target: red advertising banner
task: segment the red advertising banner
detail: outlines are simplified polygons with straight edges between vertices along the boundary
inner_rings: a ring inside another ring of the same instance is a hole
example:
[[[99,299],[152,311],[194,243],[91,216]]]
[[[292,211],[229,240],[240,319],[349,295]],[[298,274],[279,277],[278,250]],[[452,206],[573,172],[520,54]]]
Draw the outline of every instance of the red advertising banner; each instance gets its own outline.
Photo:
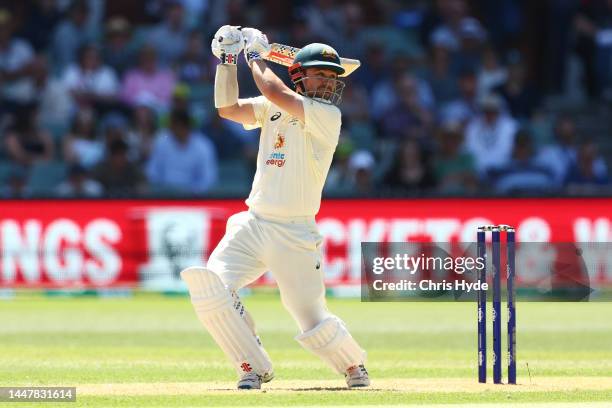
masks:
[[[241,200],[159,201],[144,200],[41,201],[0,201],[0,245],[2,252],[0,263],[0,287],[103,287],[140,285],[145,288],[165,290],[183,288],[177,274],[186,266],[205,263],[208,256],[223,235],[227,218],[232,214],[247,209]],[[597,199],[424,199],[402,200],[325,200],[317,219],[318,226],[325,239],[324,247],[326,280],[329,285],[360,283],[360,242],[417,241],[448,242],[474,242],[477,226],[485,224],[510,224],[517,228],[517,242],[612,242],[612,199]],[[598,272],[598,280],[612,284],[611,260],[603,259],[602,263],[609,268]],[[270,278],[266,274],[258,283],[270,283]]]

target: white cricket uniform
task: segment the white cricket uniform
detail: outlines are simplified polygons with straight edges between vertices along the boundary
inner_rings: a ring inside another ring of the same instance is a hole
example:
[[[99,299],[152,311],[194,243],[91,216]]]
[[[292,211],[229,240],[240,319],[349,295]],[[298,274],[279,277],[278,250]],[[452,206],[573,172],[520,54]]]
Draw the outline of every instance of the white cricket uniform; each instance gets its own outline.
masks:
[[[321,249],[322,237],[317,229],[314,218],[320,207],[322,191],[338,140],[341,126],[341,114],[336,106],[304,98],[304,124],[263,97],[249,99],[253,105],[257,124],[243,126],[248,129],[261,128],[257,167],[250,195],[246,201],[249,210],[231,216],[227,222],[226,233],[209,258],[207,268],[219,275],[224,283],[232,290],[236,290],[256,280],[266,271],[270,271],[277,282],[283,303],[305,333],[330,316],[325,305]]]

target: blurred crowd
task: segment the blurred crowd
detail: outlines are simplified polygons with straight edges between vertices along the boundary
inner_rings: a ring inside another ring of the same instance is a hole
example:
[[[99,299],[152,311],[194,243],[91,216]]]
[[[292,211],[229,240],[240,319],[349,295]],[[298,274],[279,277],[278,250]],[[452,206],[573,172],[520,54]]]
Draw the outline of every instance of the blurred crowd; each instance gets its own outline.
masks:
[[[271,41],[300,46],[316,41],[331,44],[343,56],[360,59],[363,65],[348,78],[342,101],[343,123],[340,140],[325,188],[327,196],[350,196],[611,194],[606,158],[612,144],[579,123],[575,109],[550,108],[546,101],[557,95],[581,95],[580,105],[607,109],[612,99],[612,0],[569,0],[557,2],[439,0],[435,1],[310,0],[289,2],[236,0],[149,0],[120,2],[107,0],[0,0],[0,179],[4,198],[46,196],[73,197],[104,197],[246,195],[253,175],[258,143],[257,131],[245,131],[241,126],[219,118],[212,103],[216,58],[210,54],[210,36],[223,24],[253,26],[265,31]],[[239,76],[241,98],[259,94],[246,65],[240,57]],[[273,69],[287,82],[286,69],[275,65]],[[610,132],[609,118],[599,127]]]

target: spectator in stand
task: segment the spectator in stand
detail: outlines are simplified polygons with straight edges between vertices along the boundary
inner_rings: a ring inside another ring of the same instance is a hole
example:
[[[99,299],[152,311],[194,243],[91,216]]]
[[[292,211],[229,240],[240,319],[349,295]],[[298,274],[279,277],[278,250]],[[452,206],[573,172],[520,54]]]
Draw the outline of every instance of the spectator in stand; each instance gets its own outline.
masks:
[[[30,166],[38,162],[48,161],[52,159],[54,154],[54,146],[52,138],[48,132],[39,128],[38,123],[38,110],[36,105],[22,106],[22,107],[14,113],[13,125],[8,130],[5,137],[5,146],[8,156],[17,163],[23,166]]]
[[[199,31],[194,31],[189,34],[187,46],[185,51],[178,62],[176,69],[178,80],[189,85],[196,85],[205,82],[210,82],[210,78],[211,74],[208,68],[208,61],[202,36]]]
[[[595,191],[596,186],[608,185],[610,181],[608,173],[607,167],[601,158],[598,151],[598,147],[593,141],[586,141],[579,145],[576,162],[570,168],[566,180],[567,189],[571,193],[576,193],[584,191],[588,192],[589,188]]]
[[[432,164],[430,159],[430,155],[417,140],[410,138],[402,141],[396,153],[392,164],[383,181],[384,185],[397,193],[421,193],[426,192],[432,189],[436,186],[436,182],[432,168]]]
[[[503,112],[503,100],[497,95],[494,94],[483,97],[480,103],[481,114],[469,122],[466,129],[465,150],[475,158],[476,168],[482,178],[491,168],[506,166],[510,161],[514,145],[514,139],[517,128],[516,121]]]
[[[428,68],[423,75],[427,81],[431,86],[432,92],[437,105],[439,106],[457,98],[459,95],[458,82],[456,77],[451,70],[450,59],[450,54],[447,48],[435,46],[430,49],[430,59]]]
[[[105,147],[103,142],[97,137],[96,120],[95,112],[90,109],[80,109],[77,113],[74,119],[70,134],[65,137],[63,144],[64,160],[71,164],[77,164],[85,169],[89,169],[95,166],[103,159],[105,152]]]
[[[574,28],[576,35],[576,50],[583,62],[586,88],[590,97],[597,97],[604,96],[608,99],[612,99],[612,2],[607,0],[580,1],[580,6],[574,21]]]
[[[159,187],[173,189],[185,193],[201,194],[213,187],[217,180],[218,167],[215,149],[211,141],[201,133],[191,130],[191,119],[187,111],[181,110],[174,110],[171,115],[169,129],[160,132],[156,138],[146,171],[150,184]]]
[[[324,188],[326,192],[339,193],[347,193],[351,191],[353,181],[350,168],[349,167],[349,160],[354,150],[354,147],[350,139],[341,131],[338,144],[334,156],[326,181]]]
[[[77,164],[75,164],[70,167],[68,174],[68,179],[61,183],[56,189],[56,193],[59,197],[68,198],[97,198],[103,196],[103,188],[101,184],[91,178],[87,170],[83,167]]]
[[[427,133],[431,126],[433,119],[429,111],[424,108],[419,98],[418,91],[418,85],[416,80],[411,74],[404,74],[397,83],[397,87],[398,99],[394,106],[390,109],[383,113],[382,128],[384,132],[384,137],[395,139],[401,138],[407,128],[419,128],[423,133]]]
[[[483,97],[493,92],[494,89],[504,84],[508,77],[508,70],[500,62],[497,52],[493,46],[489,45],[483,50],[481,58],[482,58],[480,70],[479,69],[477,80],[478,97]]]
[[[175,75],[170,69],[159,67],[157,61],[157,57],[155,49],[150,46],[146,46],[141,49],[139,59],[139,65],[126,73],[122,87],[122,96],[124,101],[131,106],[135,106],[139,100],[146,99],[154,104],[156,111],[164,111],[168,109],[176,82]]]
[[[106,159],[97,165],[93,171],[93,178],[97,180],[103,187],[107,196],[118,197],[126,197],[135,194],[143,194],[146,190],[146,179],[140,167],[131,162],[128,157],[128,144],[121,139],[115,139],[109,143],[108,152]]]
[[[0,197],[4,199],[19,199],[28,198],[31,196],[31,192],[27,185],[28,171],[19,165],[11,169],[6,185],[5,185],[0,188]]]
[[[512,158],[508,164],[502,167],[491,169],[488,175],[490,181],[497,193],[505,194],[516,193],[543,193],[555,191],[555,185],[552,172],[544,166],[538,164],[535,160],[532,144],[531,136],[526,130],[519,130],[516,134]]]
[[[366,196],[370,195],[374,192],[373,173],[375,162],[373,155],[368,150],[360,150],[352,154],[348,162],[348,167],[350,175],[349,191],[344,192],[351,195]]]
[[[126,131],[128,127],[128,119],[117,111],[104,116],[100,122],[99,127],[105,145],[105,149],[107,152],[111,144],[118,140],[126,142]]]
[[[437,136],[439,148],[433,162],[433,171],[438,184],[437,190],[442,193],[451,194],[474,193],[478,190],[478,178],[475,167],[474,158],[470,153],[462,150],[463,139],[463,129],[459,123],[448,123],[438,130]]]
[[[131,160],[136,161],[142,164],[147,162],[150,156],[155,137],[158,131],[158,119],[154,107],[145,100],[140,100],[132,110],[131,123],[127,135],[127,142],[129,146],[129,156]]]
[[[310,32],[314,33],[321,41],[330,44],[341,42],[342,36],[342,27],[344,23],[342,7],[332,0],[315,0],[307,4],[304,10],[304,16],[307,22]]]
[[[61,134],[67,129],[72,112],[73,104],[72,98],[69,91],[62,80],[49,74],[48,59],[40,57],[40,64],[34,79],[35,92],[39,102],[39,119],[41,126],[54,129]]]
[[[373,91],[375,86],[379,83],[384,83],[388,78],[390,74],[388,64],[386,63],[385,48],[383,44],[372,40],[366,44],[365,56],[361,67],[350,76],[354,76],[354,82],[365,86],[370,95]]]
[[[191,103],[191,89],[186,83],[177,83],[173,91],[170,105],[173,110],[183,110],[188,112],[190,116],[192,125],[194,127],[199,128],[201,125],[193,110],[194,104]],[[163,127],[168,125],[171,112],[160,117],[160,122]]]
[[[441,105],[438,112],[438,121],[441,123],[453,123],[457,122],[465,125],[479,113],[478,105],[477,82],[477,78],[475,69],[469,66],[463,68],[460,72],[458,80],[459,92],[459,97],[451,101]]]
[[[169,66],[176,62],[186,49],[188,40],[188,31],[185,22],[184,8],[181,2],[177,0],[167,0],[165,6],[163,21],[153,28],[149,34],[147,42],[155,48],[159,57],[160,63],[164,66]]]
[[[560,116],[556,122],[554,132],[555,138],[555,142],[549,145],[544,146],[537,155],[536,160],[540,165],[544,166],[550,170],[554,176],[554,181],[557,186],[561,186],[565,182],[569,169],[575,164],[577,156],[577,136],[575,123],[571,117],[567,116]]]
[[[226,0],[222,1],[213,1],[209,2],[209,7],[210,11],[207,13],[208,27],[219,27],[230,22],[249,21],[252,16],[247,13],[250,11],[248,7],[247,0]]]
[[[372,151],[375,147],[376,139],[376,129],[370,117],[370,112],[367,91],[362,85],[353,82],[344,90],[341,108],[343,115],[343,126],[351,136],[352,141],[358,149],[363,149]]]
[[[287,44],[308,44],[317,41],[315,34],[311,32],[306,19],[304,15],[303,10],[297,10],[294,14],[292,22],[288,28],[287,39]]]
[[[345,23],[342,26],[343,31],[342,35],[343,41],[338,42],[336,50],[342,55],[350,55],[357,59],[363,60],[363,45],[367,38],[367,33],[365,32],[363,10],[362,5],[354,1],[343,4],[341,10],[343,15],[341,20]]]
[[[481,61],[481,57],[487,37],[487,33],[476,19],[468,18],[461,23],[459,38],[461,42],[459,51],[453,55],[454,66],[466,66],[464,65],[478,66]]]
[[[84,108],[90,107],[97,108],[106,108],[116,103],[119,90],[119,81],[113,69],[108,66],[102,65],[99,51],[97,46],[90,44],[81,48],[78,53],[78,63],[69,65],[63,75],[63,80],[64,84],[71,94],[74,101],[75,107]]]
[[[112,17],[106,25],[106,40],[103,45],[102,52],[102,58],[105,64],[109,66],[121,77],[132,64],[137,55],[134,43],[132,40],[132,28],[128,20],[122,17]]]
[[[184,21],[185,27],[189,30],[193,30],[202,25],[203,18],[207,15],[210,10],[211,6],[211,2],[199,0],[179,0],[184,8]]]
[[[35,95],[33,76],[37,73],[38,68],[37,60],[32,48],[28,42],[22,39],[13,36],[13,25],[12,16],[10,12],[4,9],[0,9],[0,88],[3,104],[12,106],[22,104],[33,103]]]
[[[20,31],[21,36],[28,41],[37,52],[41,52],[46,51],[51,44],[51,37],[48,33],[53,33],[60,20],[60,14],[57,5],[57,1],[53,0],[34,0],[28,8],[28,12],[23,23],[23,27]]]
[[[440,23],[431,31],[429,40],[431,45],[444,46],[454,53],[459,52],[462,48],[462,43],[466,37],[470,38],[473,37],[482,40],[486,34],[479,21],[468,15],[467,6],[465,0],[449,0],[438,2],[439,11],[441,19]]]
[[[52,47],[51,54],[53,58],[53,65],[58,71],[56,72],[61,72],[70,64],[75,62],[77,58],[78,50],[85,45],[95,42],[98,36],[99,26],[98,15],[91,10],[88,2],[84,0],[75,0],[71,5],[68,12],[68,17],[58,24],[52,36]]]
[[[410,58],[404,54],[399,54],[393,60],[391,66],[391,76],[387,76],[379,78],[371,93],[371,109],[373,118],[379,121],[384,119],[384,113],[393,107],[399,101],[400,93],[398,90],[401,82],[412,66]],[[432,110],[434,106],[433,94],[429,85],[423,78],[413,77],[415,83],[418,101],[421,106],[428,110]]]
[[[207,135],[214,144],[219,160],[238,159],[246,159],[244,156],[246,145],[245,147],[246,141],[236,136],[236,134],[228,130],[229,122],[221,118],[217,115],[212,115],[211,120],[206,127]],[[252,165],[257,163],[248,163]]]
[[[366,88],[362,84],[351,82],[350,86],[346,87],[343,93],[342,103],[339,106],[343,114],[352,120],[366,121],[370,121],[370,114],[368,100],[368,94]]]
[[[508,66],[508,74],[507,81],[494,90],[503,97],[510,112],[513,117],[520,120],[529,120],[539,104],[540,100],[539,94],[535,88],[527,82],[526,73],[526,67],[520,56],[516,51],[510,54],[510,60]]]

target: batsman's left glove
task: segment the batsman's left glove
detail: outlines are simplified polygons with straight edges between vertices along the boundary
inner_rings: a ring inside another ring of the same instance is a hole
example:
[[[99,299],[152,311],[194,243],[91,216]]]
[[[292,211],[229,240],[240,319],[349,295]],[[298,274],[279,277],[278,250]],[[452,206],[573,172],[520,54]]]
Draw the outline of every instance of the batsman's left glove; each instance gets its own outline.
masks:
[[[271,48],[266,35],[259,30],[254,28],[243,28],[242,32],[245,44],[244,49],[244,53],[247,63],[250,67],[252,61],[256,60],[260,60],[266,57],[270,52]]]

